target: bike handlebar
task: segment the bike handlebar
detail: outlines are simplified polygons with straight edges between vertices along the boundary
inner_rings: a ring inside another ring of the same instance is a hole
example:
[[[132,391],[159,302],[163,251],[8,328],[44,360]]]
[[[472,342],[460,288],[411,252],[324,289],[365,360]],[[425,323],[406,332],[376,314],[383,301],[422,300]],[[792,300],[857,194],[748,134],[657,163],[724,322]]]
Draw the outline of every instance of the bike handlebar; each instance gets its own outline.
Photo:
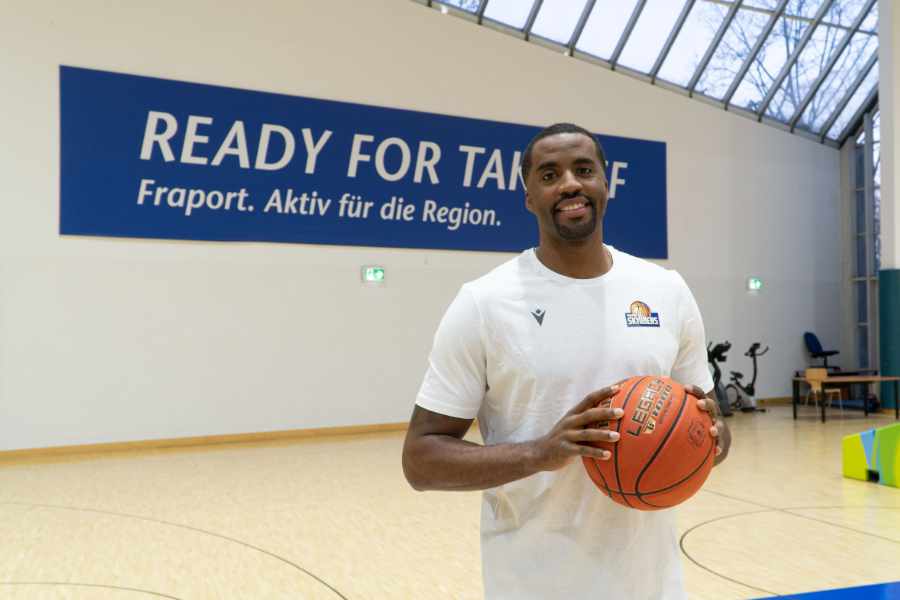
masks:
[[[753,343],[750,348],[744,355],[750,357],[758,357],[764,355],[769,349],[768,345],[762,352],[757,352],[757,351],[761,344],[757,343]]]
[[[714,347],[711,341],[707,347],[708,361],[711,362],[717,361],[723,363],[726,359],[725,354],[730,350],[731,346],[730,342],[726,341],[725,342],[716,344]]]

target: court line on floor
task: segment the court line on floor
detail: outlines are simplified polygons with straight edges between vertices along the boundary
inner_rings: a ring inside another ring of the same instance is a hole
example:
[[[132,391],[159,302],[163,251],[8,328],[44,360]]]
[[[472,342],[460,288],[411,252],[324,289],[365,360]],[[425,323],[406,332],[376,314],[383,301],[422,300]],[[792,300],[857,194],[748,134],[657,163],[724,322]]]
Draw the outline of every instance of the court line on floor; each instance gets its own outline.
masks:
[[[825,520],[794,512],[798,510],[835,509],[852,509],[856,508],[890,510],[900,510],[900,507],[851,506],[843,505],[815,506],[787,507],[782,508],[771,506],[757,502],[728,495],[723,493],[710,490],[700,490],[704,492],[762,507],[774,512],[782,512],[800,518],[822,523],[864,535],[872,537],[900,545],[900,540],[884,536]]]
[[[343,600],[349,600],[341,592],[318,576],[299,565],[285,558],[267,550],[232,537],[191,526],[143,516],[98,509],[47,504],[20,502],[0,502],[0,505],[8,505],[45,508],[102,514],[156,523],[169,526],[193,531],[241,545],[281,561],[312,578],[330,590],[337,596]]]
[[[177,597],[158,592],[147,590],[103,584],[80,583],[72,582],[0,582],[0,585],[13,585],[56,586],[68,586],[110,589],[119,591],[136,592],[170,600],[183,600]]]
[[[703,526],[722,520],[740,517],[747,515],[771,512],[782,512],[792,516],[817,522],[894,543],[900,544],[900,540],[894,539],[808,516],[790,511],[799,510],[849,508],[854,508],[900,510],[900,507],[844,506],[846,505],[828,506],[796,507],[781,508],[773,507],[757,502],[706,489],[699,491],[761,507],[759,510],[747,511],[718,517],[696,524],[683,533],[679,541],[679,546],[684,556],[698,567],[718,577],[745,587],[775,596],[779,595],[778,593],[763,589],[724,575],[701,563],[688,553],[684,544],[687,537],[690,533]]]
[[[720,578],[753,590],[774,596],[779,594],[766,589],[751,585],[718,572],[700,562],[688,553],[684,545],[686,537],[693,531],[701,527],[717,521],[738,516],[771,512],[767,510],[757,510],[740,513],[735,515],[728,515],[714,518],[704,522],[699,523],[690,528],[681,535],[679,542],[679,546],[683,555],[698,567]]]

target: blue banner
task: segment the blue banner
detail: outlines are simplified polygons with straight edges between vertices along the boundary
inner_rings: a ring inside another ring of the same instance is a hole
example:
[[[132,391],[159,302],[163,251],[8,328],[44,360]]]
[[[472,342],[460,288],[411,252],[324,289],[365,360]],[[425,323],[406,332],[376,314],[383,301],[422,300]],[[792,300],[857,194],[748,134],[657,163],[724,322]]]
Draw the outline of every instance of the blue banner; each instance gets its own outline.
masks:
[[[517,174],[522,153],[537,127],[206,85],[62,66],[60,70],[61,122],[60,234],[224,241],[248,241],[516,252],[537,244],[537,225],[524,205],[524,192]],[[664,143],[600,135],[607,157],[611,196],[604,227],[605,239],[617,248],[647,258],[667,258],[666,203],[666,156]]]

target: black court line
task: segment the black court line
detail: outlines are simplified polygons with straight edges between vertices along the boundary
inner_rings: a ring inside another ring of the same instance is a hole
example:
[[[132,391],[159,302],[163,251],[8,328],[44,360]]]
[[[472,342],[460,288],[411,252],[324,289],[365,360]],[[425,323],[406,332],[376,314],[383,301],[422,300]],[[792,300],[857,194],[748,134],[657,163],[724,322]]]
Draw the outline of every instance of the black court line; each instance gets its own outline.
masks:
[[[679,541],[679,546],[683,555],[698,567],[718,577],[745,587],[754,590],[764,593],[770,596],[778,596],[779,594],[775,592],[751,585],[747,583],[727,576],[703,564],[690,555],[685,548],[685,540],[689,534],[699,528],[721,520],[734,517],[760,513],[771,512],[767,510],[758,510],[738,514],[719,517],[697,524],[686,531],[681,537]]]
[[[18,582],[0,582],[0,585],[5,585],[14,586],[18,585],[25,586],[66,586],[95,588],[110,589],[119,591],[134,592],[161,598],[165,598],[171,600],[183,600],[174,596],[148,590],[110,585],[86,583],[66,582],[32,582],[28,581]]]
[[[847,526],[831,522],[826,520],[792,512],[796,508],[790,508],[788,509],[781,509],[781,511],[796,517],[825,524],[834,527],[869,536],[896,544],[900,544],[900,540],[895,539],[860,530]],[[860,508],[858,507],[829,507],[832,508]],[[808,509],[823,508],[825,507],[808,507]],[[894,510],[900,510],[900,507],[899,507]]]
[[[191,526],[143,516],[89,508],[21,502],[0,502],[0,505],[8,505],[44,508],[101,514],[150,522],[188,530],[219,538],[234,543],[238,544],[276,559],[292,567],[321,584],[343,600],[350,600],[334,587],[313,573],[299,565],[279,555],[235,538]],[[162,596],[167,598],[171,596]]]
[[[689,554],[685,548],[685,540],[689,534],[702,527],[718,521],[749,515],[771,512],[782,512],[788,515],[821,523],[890,542],[900,544],[900,540],[879,535],[793,512],[797,510],[828,509],[869,509],[900,510],[900,507],[876,507],[863,505],[859,506],[836,505],[822,506],[807,506],[780,508],[706,489],[702,489],[699,491],[762,507],[758,510],[748,511],[714,518],[700,523],[690,528],[680,537],[679,544],[682,554],[696,566],[716,576],[739,585],[774,596],[780,595],[778,593],[760,588],[727,576],[703,564]]]
[[[814,517],[797,513],[792,511],[804,510],[831,509],[861,509],[900,510],[900,507],[875,507],[863,505],[859,506],[838,505],[828,506],[809,506],[789,507],[779,508],[752,501],[742,499],[732,496],[710,490],[701,490],[712,494],[740,501],[762,507],[773,512],[782,512],[789,515],[804,519],[829,525],[835,527],[893,543],[900,544],[900,540],[884,536]]]

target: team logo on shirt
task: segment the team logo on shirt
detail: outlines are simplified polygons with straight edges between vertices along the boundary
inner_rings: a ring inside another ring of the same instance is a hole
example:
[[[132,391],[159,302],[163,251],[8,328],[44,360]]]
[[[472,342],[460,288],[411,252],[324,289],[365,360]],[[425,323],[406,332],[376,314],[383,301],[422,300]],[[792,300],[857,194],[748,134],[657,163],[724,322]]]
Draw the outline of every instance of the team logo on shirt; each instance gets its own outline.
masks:
[[[632,302],[627,313],[625,313],[627,327],[660,327],[660,322],[658,313],[652,312],[650,308],[646,303],[637,300]]]

